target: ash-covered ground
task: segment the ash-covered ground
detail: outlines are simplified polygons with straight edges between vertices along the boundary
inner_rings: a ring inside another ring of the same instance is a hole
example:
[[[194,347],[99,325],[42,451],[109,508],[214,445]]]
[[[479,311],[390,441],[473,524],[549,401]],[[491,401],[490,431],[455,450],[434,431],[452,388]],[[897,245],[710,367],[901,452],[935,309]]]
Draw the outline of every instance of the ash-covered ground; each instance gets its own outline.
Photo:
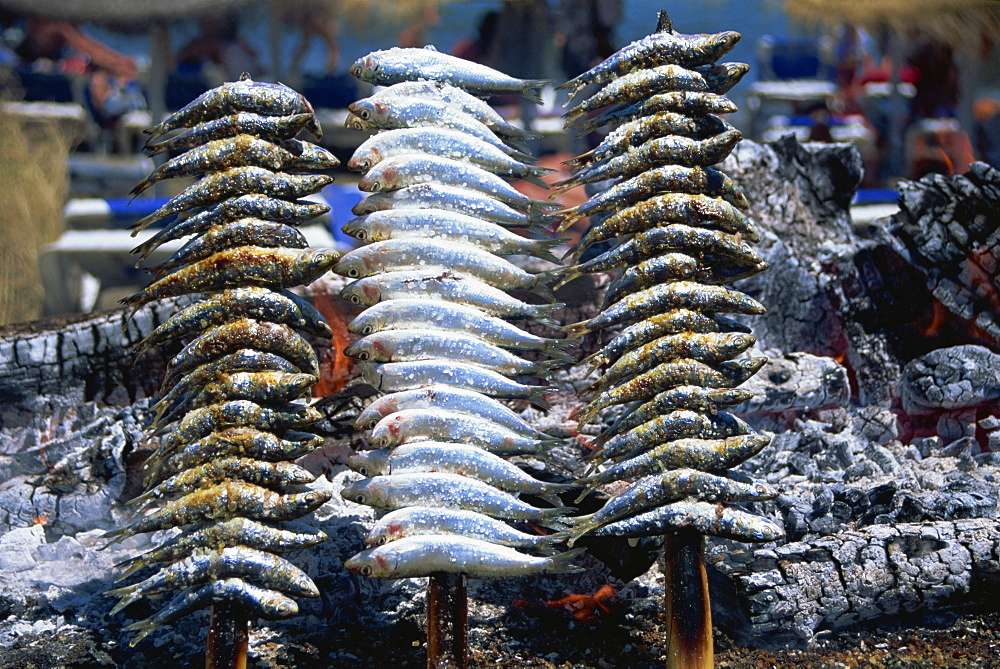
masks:
[[[788,538],[776,544],[750,545],[710,539],[707,552],[719,667],[1000,666],[996,600],[1000,585],[1000,522],[997,518],[1000,435],[1000,316],[997,275],[1000,243],[1000,173],[978,163],[965,177],[932,177],[902,186],[902,211],[861,228],[852,226],[847,208],[860,175],[860,162],[850,148],[782,141],[765,148],[745,141],[724,166],[750,197],[770,269],[739,287],[769,308],[769,314],[748,320],[769,363],[749,384],[759,395],[737,411],[774,440],[742,469],[779,487],[779,499],[753,507],[783,524]],[[160,322],[170,307],[143,310],[123,336],[120,313],[0,331],[0,569],[0,665],[14,667],[140,667],[170,661],[185,666],[200,664],[207,614],[189,616],[131,649],[121,627],[152,612],[143,602],[109,617],[115,564],[162,540],[162,536],[137,537],[107,548],[100,535],[126,521],[144,451],[139,444],[149,394],[154,392],[162,358],[133,369],[127,348]],[[470,647],[474,666],[561,667],[661,667],[663,579],[657,566],[658,542],[591,541],[583,574],[470,584]],[[322,598],[301,601],[302,615],[286,622],[253,624],[250,654],[256,666],[423,667],[424,584],[421,580],[377,581],[348,575],[341,562],[359,550],[373,511],[334,496],[311,520],[332,539],[292,557],[320,586]],[[541,475],[572,477],[593,426],[579,434],[571,413],[584,401],[575,394],[589,383],[580,368],[561,371],[549,414],[521,407],[544,430],[567,439],[560,462]],[[303,462],[321,476],[313,486],[337,490],[354,476],[342,464],[359,437],[345,427],[362,401],[349,390],[327,405],[327,446]],[[599,303],[599,286],[584,278],[562,289],[566,322],[582,321]]]

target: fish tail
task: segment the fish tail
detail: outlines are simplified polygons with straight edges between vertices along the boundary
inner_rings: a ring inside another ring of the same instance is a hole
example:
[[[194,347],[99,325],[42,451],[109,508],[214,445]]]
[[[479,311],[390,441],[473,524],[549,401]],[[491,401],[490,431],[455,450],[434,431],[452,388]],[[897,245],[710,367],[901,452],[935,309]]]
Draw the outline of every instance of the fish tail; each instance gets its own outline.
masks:
[[[549,261],[555,264],[560,264],[560,260],[552,253],[552,249],[566,242],[564,238],[552,238],[548,239],[540,239],[532,242],[530,246],[531,253],[534,257]]]
[[[553,287],[553,289],[557,289],[584,274],[584,272],[579,269],[579,266],[568,267],[560,268],[559,280]]]
[[[532,167],[524,176],[520,177],[523,181],[527,182],[545,189],[549,189],[550,188],[549,184],[539,177],[552,171],[551,169],[540,173],[540,171],[546,168],[536,168]]]
[[[548,412],[551,408],[551,405],[544,399],[544,394],[555,392],[556,388],[549,386],[534,386],[529,392],[528,401],[544,411]]]
[[[502,123],[497,125],[496,131],[503,136],[515,139],[524,140],[536,140],[542,137],[541,133],[530,131],[508,123]]]
[[[150,225],[168,216],[170,214],[162,214],[159,210],[146,216],[130,226],[130,229],[132,229],[131,236],[135,237],[140,232]]]
[[[578,339],[591,332],[592,320],[593,319],[569,325],[563,327],[564,332],[567,334],[567,339]]]
[[[532,305],[536,313],[533,317],[533,320],[541,324],[557,329],[561,328],[560,322],[553,317],[555,312],[565,307],[565,303],[553,303],[544,305]]]
[[[143,620],[130,624],[122,629],[126,631],[139,631],[129,642],[129,647],[135,647],[140,641],[160,627],[162,625],[156,620],[156,616],[152,616]]]
[[[560,203],[530,198],[525,206],[528,215],[532,217],[550,216],[554,210],[560,207]]]
[[[575,416],[578,424],[578,428],[584,426],[592,421],[602,407],[595,401],[585,407]]]
[[[126,506],[131,506],[142,503],[151,499],[153,495],[153,491],[151,490],[144,493],[125,502]]]
[[[130,194],[134,198],[143,192],[155,183],[158,179],[154,178],[155,173],[148,176],[131,189]]]
[[[546,554],[551,555],[559,552],[556,546],[567,541],[571,535],[570,531],[562,531],[548,535],[540,536],[537,540],[535,549]]]
[[[535,361],[532,366],[531,371],[534,375],[545,377],[555,368],[565,364],[566,360],[554,359],[550,360]]]
[[[562,505],[562,500],[553,492],[544,492],[546,493],[537,494],[539,498],[552,505],[557,507]]]
[[[521,94],[529,100],[537,104],[542,104],[541,89],[553,83],[546,79],[529,79],[522,82],[523,89]]]
[[[566,518],[572,514],[576,509],[572,507],[565,506],[561,505],[551,508],[542,509],[539,514],[541,519],[557,519]]]
[[[541,272],[535,275],[534,285],[532,287],[535,292],[544,299],[554,303],[556,300],[553,290],[548,284],[560,278],[566,270],[566,268],[558,268]],[[562,282],[557,285],[562,285]]]
[[[602,354],[604,350],[600,350],[588,356],[587,356],[579,361],[579,365],[588,365],[592,368],[587,372],[587,377],[602,364],[603,360]]]
[[[575,362],[575,357],[563,349],[577,344],[574,340],[556,339],[551,339],[546,341],[542,352],[559,361],[572,363]]]
[[[586,552],[586,548],[577,548],[551,557],[545,570],[550,573],[578,573],[586,571],[583,567],[573,564],[573,561]]]
[[[576,207],[559,212],[562,216],[562,220],[559,226],[556,230],[558,232],[563,232],[574,224],[584,216],[578,213],[577,208]],[[571,250],[567,255],[567,256],[574,252]]]
[[[117,582],[124,580],[149,564],[143,560],[143,556],[137,556],[123,561],[115,565],[116,568],[125,568],[124,572],[115,577],[114,581]]]
[[[578,497],[574,500],[573,504],[578,504],[591,494],[598,486],[592,483],[588,483],[588,485],[581,492]],[[583,520],[591,516],[583,516],[578,519]],[[583,483],[585,481],[583,479],[579,482]],[[573,524],[576,526],[576,523]]]

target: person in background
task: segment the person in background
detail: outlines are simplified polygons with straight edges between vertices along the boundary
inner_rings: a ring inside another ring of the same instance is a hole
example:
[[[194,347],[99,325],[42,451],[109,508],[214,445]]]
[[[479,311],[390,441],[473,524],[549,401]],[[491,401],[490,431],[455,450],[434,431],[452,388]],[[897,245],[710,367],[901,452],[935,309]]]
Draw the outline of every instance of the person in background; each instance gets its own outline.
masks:
[[[339,27],[338,16],[340,9],[340,0],[300,0],[291,3],[274,0],[270,5],[276,21],[297,30],[301,33],[301,40],[292,55],[289,67],[288,74],[280,73],[280,77],[293,79],[302,75],[302,64],[314,38],[319,38],[327,53],[323,75],[333,75],[338,67],[340,54],[339,41]]]
[[[183,46],[177,54],[177,72],[201,72],[209,89],[226,81],[236,81],[244,71],[255,77],[264,76],[264,70],[256,50],[238,35],[239,15],[236,11],[227,11],[221,14],[209,15],[199,19],[200,34]]]
[[[476,37],[465,37],[459,40],[452,48],[451,55],[478,63],[484,63],[485,55],[491,50],[495,37],[500,14],[496,11],[488,11],[482,15],[477,30]]]
[[[397,37],[397,46],[407,48],[423,48],[427,43],[425,34],[428,28],[439,25],[441,21],[436,0],[427,0],[416,12]]]

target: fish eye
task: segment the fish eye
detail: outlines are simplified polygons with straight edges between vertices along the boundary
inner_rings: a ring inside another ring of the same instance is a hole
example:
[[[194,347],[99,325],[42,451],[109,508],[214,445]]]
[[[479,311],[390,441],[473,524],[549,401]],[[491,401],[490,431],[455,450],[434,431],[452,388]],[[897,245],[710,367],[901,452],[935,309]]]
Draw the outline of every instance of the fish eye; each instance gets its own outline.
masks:
[[[368,469],[366,466],[363,465],[356,468],[356,471],[363,476],[369,476]]]
[[[373,328],[371,325],[367,325],[362,328],[361,333],[364,335],[370,334],[373,330]]]
[[[364,120],[369,120],[369,119],[371,115],[369,111],[366,109],[362,109],[358,114],[359,117]]]
[[[376,181],[372,183],[371,187],[373,192],[378,192],[382,190],[382,184],[378,181]]]
[[[384,436],[384,437],[379,438],[378,443],[380,447],[388,447],[390,444],[390,440],[388,436]]]
[[[365,502],[365,495],[363,494],[359,494],[355,496],[355,501],[360,504],[364,504]]]
[[[359,296],[355,295],[351,295],[348,300],[355,304],[360,304],[361,300]]]
[[[356,355],[357,359],[364,360],[368,360],[370,356],[368,352],[366,351],[361,351]]]
[[[383,545],[388,542],[387,541],[387,537],[383,535],[379,537],[377,541],[378,545]]]
[[[360,572],[363,576],[370,576],[373,572],[372,567],[369,565],[365,565],[361,567]]]
[[[367,237],[367,232],[363,230],[358,230],[355,234],[356,238],[362,240],[366,239]]]
[[[352,278],[358,278],[359,276],[359,270],[355,269],[349,269],[346,275]]]

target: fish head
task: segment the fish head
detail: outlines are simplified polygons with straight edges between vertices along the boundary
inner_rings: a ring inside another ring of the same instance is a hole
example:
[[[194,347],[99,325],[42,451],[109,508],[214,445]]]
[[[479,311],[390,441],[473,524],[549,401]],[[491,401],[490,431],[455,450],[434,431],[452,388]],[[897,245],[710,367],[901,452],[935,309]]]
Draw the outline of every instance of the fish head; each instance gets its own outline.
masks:
[[[381,265],[376,254],[368,250],[372,247],[362,247],[351,252],[340,258],[340,259],[333,268],[334,273],[351,278],[360,278],[369,276],[375,273],[381,269]]]
[[[320,595],[320,591],[310,577],[304,573],[296,576],[293,580],[292,585],[294,589],[294,592],[306,597],[317,597]]]
[[[366,197],[360,201],[352,208],[352,212],[357,216],[361,216],[367,214],[386,208],[385,197],[375,194]]]
[[[368,192],[379,192],[387,190],[392,190],[399,187],[399,171],[396,165],[383,162],[377,164],[368,171],[359,181],[358,189]]]
[[[395,568],[395,560],[392,555],[384,552],[380,547],[367,549],[345,561],[344,566],[351,573],[369,577],[390,577]]]
[[[383,521],[376,524],[365,538],[366,545],[371,546],[378,546],[398,540],[406,536],[403,523],[390,519],[386,522],[388,516],[381,520]]]
[[[288,140],[297,143],[301,154],[299,159],[295,162],[296,167],[315,169],[332,169],[340,166],[340,161],[330,151],[310,142],[298,142],[295,140]]]
[[[369,122],[376,117],[376,105],[382,103],[377,103],[369,99],[363,99],[353,103],[349,107],[349,111],[361,119],[362,121]]]
[[[349,113],[344,122],[345,127],[355,130],[362,131],[370,128],[371,126],[367,124],[360,118],[352,113]]]
[[[295,601],[279,593],[273,593],[257,601],[263,611],[264,615],[278,619],[291,617],[297,615],[299,611],[298,606]]]
[[[348,70],[350,75],[358,79],[364,80],[364,75],[367,61],[371,59],[367,56],[355,61]]]
[[[369,236],[369,231],[368,218],[365,216],[357,216],[343,225],[341,229],[343,233],[350,236],[363,241],[367,241]]]
[[[352,170],[366,172],[375,165],[382,161],[384,157],[378,147],[371,146],[364,149],[360,148],[353,154],[348,163],[347,167]]]
[[[365,476],[371,477],[384,474],[388,469],[388,451],[382,450],[375,450],[357,453],[349,458],[348,466],[353,470]]]
[[[360,360],[366,360],[387,361],[388,357],[385,354],[385,349],[383,343],[372,337],[365,337],[355,341],[344,349],[344,353],[350,357]]]
[[[318,248],[316,249],[307,249],[300,254],[298,260],[301,264],[307,268],[310,275],[316,278],[337,265],[341,253],[333,249],[328,249]]]
[[[370,430],[385,416],[398,410],[396,400],[390,396],[384,396],[368,405],[357,418],[354,427],[359,430]]]
[[[402,439],[402,425],[399,416],[393,415],[382,419],[372,430],[369,436],[368,441],[381,449],[386,449],[391,448],[399,444]]]
[[[282,470],[282,474],[286,484],[307,484],[315,481],[316,476],[303,467],[290,463],[277,463],[283,465]]]
[[[381,299],[381,292],[377,282],[374,281],[361,279],[353,282],[344,287],[340,293],[340,297],[354,304],[368,306],[378,303]],[[348,330],[353,333],[360,333],[360,326],[353,327],[357,321],[357,318],[348,325]],[[358,318],[362,318],[360,314]]]

